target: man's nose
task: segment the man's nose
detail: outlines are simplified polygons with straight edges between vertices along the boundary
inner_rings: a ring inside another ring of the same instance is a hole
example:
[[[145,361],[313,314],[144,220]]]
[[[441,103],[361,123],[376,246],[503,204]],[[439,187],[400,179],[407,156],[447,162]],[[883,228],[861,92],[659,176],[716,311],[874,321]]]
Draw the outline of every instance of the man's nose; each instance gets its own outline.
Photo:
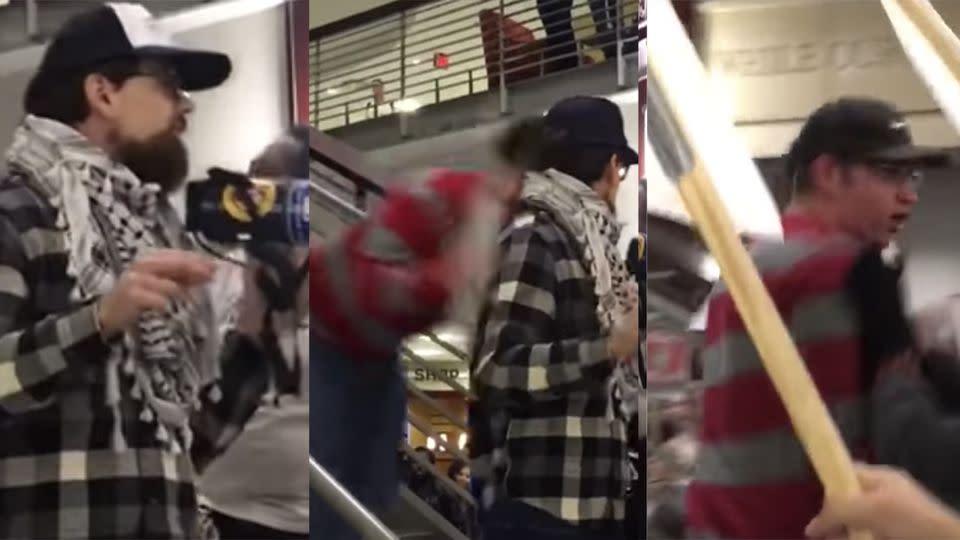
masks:
[[[906,204],[913,205],[917,203],[919,199],[917,188],[911,185],[906,185],[900,192],[899,197],[901,202]]]

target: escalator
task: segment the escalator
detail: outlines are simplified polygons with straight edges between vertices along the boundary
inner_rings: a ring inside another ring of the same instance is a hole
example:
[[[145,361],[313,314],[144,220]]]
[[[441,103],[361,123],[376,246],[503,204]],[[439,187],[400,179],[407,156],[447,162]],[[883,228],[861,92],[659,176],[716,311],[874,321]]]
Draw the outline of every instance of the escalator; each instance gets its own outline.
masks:
[[[386,175],[365,160],[361,153],[314,129],[311,134],[311,233],[320,238],[330,238],[366,215],[366,211],[374,207],[383,195]],[[468,539],[444,518],[405,486],[401,486],[399,500],[395,507],[375,517],[398,539],[443,540],[466,540]],[[345,512],[352,512],[359,525],[370,538],[382,539],[389,538],[355,501],[351,503],[324,478],[324,472],[312,464],[311,481],[321,482],[322,496],[335,498],[329,502]],[[426,461],[404,443],[401,448],[407,459],[418,464],[433,475],[439,484],[474,507],[476,503],[472,497]],[[468,390],[405,346],[402,350],[404,360],[430,372],[436,379],[445,383],[450,390],[470,398]],[[412,398],[418,399],[430,408],[432,414],[444,416],[451,422],[465,427],[464,423],[408,380],[407,386]],[[410,423],[428,436],[440,439],[427,423],[410,411],[407,417]],[[424,337],[447,349],[451,354],[465,359],[465,353],[429,331]],[[455,457],[465,457],[458,449],[450,448]]]

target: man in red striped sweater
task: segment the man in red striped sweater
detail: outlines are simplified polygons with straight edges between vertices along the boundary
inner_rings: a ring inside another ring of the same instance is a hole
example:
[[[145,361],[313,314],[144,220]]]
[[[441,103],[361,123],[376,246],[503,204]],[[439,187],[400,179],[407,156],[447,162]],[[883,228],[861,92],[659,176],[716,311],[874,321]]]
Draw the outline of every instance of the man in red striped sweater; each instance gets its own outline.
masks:
[[[858,459],[870,459],[865,397],[878,367],[912,338],[900,325],[887,323],[903,314],[896,301],[881,302],[895,295],[897,284],[880,253],[902,228],[917,200],[917,182],[921,168],[946,164],[944,152],[915,146],[903,117],[887,104],[873,100],[848,98],[824,105],[809,118],[787,155],[787,170],[794,183],[795,197],[783,218],[785,242],[781,244],[757,244],[752,252],[762,277],[844,439]],[[822,488],[791,426],[789,419],[727,290],[720,284],[710,300],[703,358],[705,387],[701,447],[695,474],[687,494],[688,531],[695,538],[803,539],[805,527],[822,506]]]
[[[513,180],[500,176],[436,169],[418,185],[402,187],[389,192],[374,214],[324,243],[310,248],[311,348],[310,454],[367,507],[375,511],[386,508],[396,495],[399,482],[395,449],[402,437],[406,408],[406,390],[397,355],[402,340],[447,319],[455,299],[470,285],[482,281],[495,270],[496,237],[504,213],[503,203],[519,192],[519,175]],[[331,540],[352,540],[359,537],[330,507],[311,496],[311,531],[323,531],[322,537]]]

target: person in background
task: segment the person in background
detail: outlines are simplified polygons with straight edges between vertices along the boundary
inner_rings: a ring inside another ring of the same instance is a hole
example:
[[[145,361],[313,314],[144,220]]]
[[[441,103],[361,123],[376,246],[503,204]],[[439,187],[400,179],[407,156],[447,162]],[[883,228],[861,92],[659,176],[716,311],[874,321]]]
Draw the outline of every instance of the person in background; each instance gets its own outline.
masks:
[[[296,300],[288,305],[270,305],[271,314],[261,332],[261,340],[265,345],[265,354],[273,355],[270,385],[262,403],[232,447],[210,466],[201,479],[200,487],[221,540],[309,538],[309,494],[308,478],[305,474],[309,437],[309,402],[307,305],[309,294],[305,279],[296,292]],[[274,179],[278,182],[309,177],[309,159],[306,135],[302,130],[291,129],[271,144],[252,161],[249,171],[250,177]],[[299,269],[306,262],[307,248],[276,246],[287,252],[292,269]],[[254,258],[247,257],[247,263],[266,273],[268,269]],[[239,271],[235,283],[243,286],[243,275]]]
[[[553,73],[575,68],[579,65],[578,46],[572,24],[572,16],[573,0],[537,0],[537,8],[546,36],[546,43],[544,55],[544,69],[546,73]]]
[[[627,424],[639,401],[640,381],[635,360],[639,344],[639,293],[617,246],[621,232],[614,205],[619,184],[639,157],[626,141],[621,113],[615,104],[602,98],[574,97],[556,103],[544,117],[520,122],[510,127],[504,138],[515,145],[501,148],[502,154],[521,157],[527,171],[516,214],[501,234],[501,263],[477,327],[471,366],[472,385],[479,399],[470,406],[472,473],[483,480],[481,525],[485,537],[499,540],[555,538],[610,539],[623,537],[624,499],[628,481]]]
[[[857,465],[856,472],[862,491],[860,495],[847,498],[841,498],[828,502],[819,514],[813,518],[806,528],[807,537],[815,539],[844,538],[852,530],[868,532],[876,540],[906,540],[953,539],[960,538],[960,515],[933,497],[904,472],[889,467]]]
[[[408,484],[409,489],[422,500],[437,512],[442,514],[445,506],[444,501],[445,492],[432,472],[436,467],[436,454],[425,447],[416,447],[415,453],[428,462],[429,469],[425,467],[418,462],[413,462],[413,473]]]
[[[918,182],[922,169],[947,165],[947,155],[941,150],[915,146],[903,116],[887,103],[867,98],[844,98],[822,105],[808,119],[787,153],[787,171],[795,186],[793,199],[783,215],[784,243],[756,242],[751,250],[766,285],[830,413],[854,456],[864,460],[879,450],[871,437],[870,395],[879,372],[913,343],[907,324],[897,324],[902,308],[899,304],[897,271],[888,267],[882,253],[906,223],[918,199]],[[704,386],[700,440],[696,471],[686,495],[688,535],[694,538],[799,538],[822,504],[823,492],[779,398],[727,290],[721,284],[710,299],[703,357]]]
[[[374,213],[343,231],[340,235],[311,246],[310,259],[311,355],[310,454],[367,507],[375,511],[388,507],[398,494],[399,474],[395,451],[402,437],[406,406],[406,391],[397,353],[403,340],[446,319],[461,291],[475,288],[472,282],[485,282],[495,266],[497,228],[506,209],[504,196],[514,191],[512,176],[443,170],[433,170],[388,192]],[[311,493],[311,530],[322,530],[330,540],[356,538],[356,533],[323,501]]]
[[[169,199],[187,179],[188,153],[182,139],[193,104],[186,92],[213,88],[225,82],[231,71],[231,60],[221,53],[180,49],[141,5],[119,3],[92,7],[68,19],[53,36],[24,94],[25,113],[6,155],[8,175],[0,181],[0,441],[0,538],[149,538],[182,539],[198,537],[197,474],[229,446],[258,407],[267,385],[267,367],[259,337],[265,302],[259,289],[245,285],[234,328],[225,339],[218,332],[207,287],[214,279],[216,264],[198,250]]]
[[[455,526],[469,538],[473,538],[477,534],[474,507],[457,493],[447,490],[446,507],[442,513]],[[446,476],[470,494],[470,485],[471,481],[469,464],[456,458],[448,467]]]
[[[469,490],[470,482],[470,469],[468,464],[461,460],[456,459],[449,465],[447,473],[448,477],[466,490]]]

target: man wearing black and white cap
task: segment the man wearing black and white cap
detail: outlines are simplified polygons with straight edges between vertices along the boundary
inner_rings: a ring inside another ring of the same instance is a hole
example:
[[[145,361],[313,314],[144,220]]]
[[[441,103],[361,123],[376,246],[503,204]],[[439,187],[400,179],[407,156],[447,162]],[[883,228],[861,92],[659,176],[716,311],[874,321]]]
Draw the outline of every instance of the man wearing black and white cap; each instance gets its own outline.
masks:
[[[216,87],[228,78],[232,64],[224,54],[180,49],[161,33],[150,13],[136,4],[110,4],[74,16],[54,36],[24,97],[26,115],[6,156],[10,174],[0,181],[0,441],[0,538],[192,538],[197,536],[196,474],[231,442],[257,407],[267,382],[257,337],[263,317],[258,289],[249,286],[234,332],[223,342],[218,336],[206,285],[213,276],[214,263],[195,253],[166,197],[186,180],[188,154],[181,140],[192,105],[185,92]]]
[[[639,301],[637,287],[617,247],[621,230],[613,205],[626,169],[638,162],[638,154],[627,144],[621,113],[614,103],[601,98],[573,97],[556,104],[543,118],[522,122],[509,131],[500,150],[509,155],[523,154],[531,172],[526,176],[515,219],[502,233],[500,268],[480,317],[471,369],[473,386],[479,399],[470,411],[472,472],[481,485],[484,537],[498,540],[559,538],[608,540],[623,537],[626,489],[629,481],[627,431],[629,417],[635,413],[641,386],[636,358],[639,341]]]

